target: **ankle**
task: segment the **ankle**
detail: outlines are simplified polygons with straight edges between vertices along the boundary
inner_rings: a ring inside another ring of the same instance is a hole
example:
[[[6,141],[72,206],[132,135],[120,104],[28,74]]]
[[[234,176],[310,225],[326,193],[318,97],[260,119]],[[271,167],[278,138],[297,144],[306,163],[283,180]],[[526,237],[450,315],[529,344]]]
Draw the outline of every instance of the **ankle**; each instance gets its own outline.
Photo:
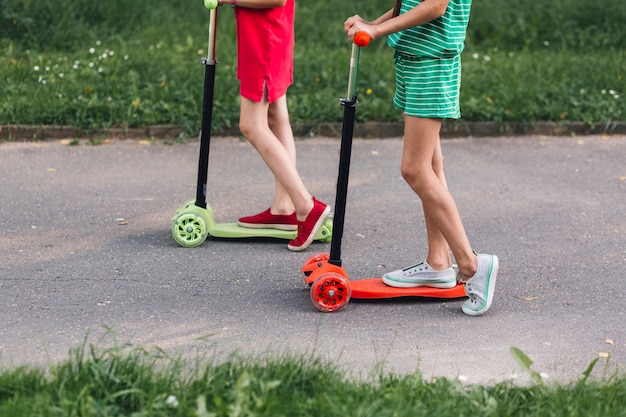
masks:
[[[277,215],[290,215],[294,213],[295,209],[291,206],[271,206],[270,209],[270,214]]]
[[[307,202],[305,206],[303,207],[305,211],[297,211],[296,209],[296,214],[297,220],[301,222],[306,221],[306,220],[313,209],[314,207],[314,200],[312,196]]]
[[[476,273],[478,269],[478,260],[476,255],[473,255],[467,262],[462,265],[459,261],[458,268],[459,266],[459,276],[461,277],[461,281],[466,282],[472,278]]]
[[[436,258],[431,259],[430,257],[426,259],[427,264],[433,269],[433,270],[438,271],[446,270],[452,266],[452,263],[450,259],[434,259]]]

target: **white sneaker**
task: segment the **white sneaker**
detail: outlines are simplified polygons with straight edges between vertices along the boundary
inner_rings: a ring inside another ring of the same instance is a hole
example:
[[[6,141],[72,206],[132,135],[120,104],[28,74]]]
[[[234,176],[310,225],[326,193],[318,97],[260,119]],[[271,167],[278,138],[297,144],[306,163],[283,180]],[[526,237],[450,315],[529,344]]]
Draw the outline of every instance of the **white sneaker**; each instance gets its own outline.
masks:
[[[469,299],[463,304],[462,309],[463,313],[473,316],[483,315],[491,306],[493,299],[498,269],[498,259],[496,255],[477,254],[478,264],[478,268],[474,276],[465,283],[465,291]]]
[[[457,282],[457,272],[452,266],[446,269],[439,271],[435,270],[425,261],[416,265],[384,274],[382,278],[384,283],[392,287],[407,288],[419,287],[424,286],[438,288],[452,288],[456,286]]]

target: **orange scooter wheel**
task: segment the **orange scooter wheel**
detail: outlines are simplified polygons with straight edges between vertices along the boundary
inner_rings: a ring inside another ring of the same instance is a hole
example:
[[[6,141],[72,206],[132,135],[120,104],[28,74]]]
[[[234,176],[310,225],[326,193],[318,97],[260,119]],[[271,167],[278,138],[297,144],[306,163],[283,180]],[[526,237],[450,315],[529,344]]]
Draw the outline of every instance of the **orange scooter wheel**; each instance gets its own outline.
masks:
[[[319,310],[325,312],[332,312],[339,311],[347,305],[350,299],[351,291],[348,278],[336,272],[328,272],[319,276],[313,283],[310,290],[310,295],[314,306]]]

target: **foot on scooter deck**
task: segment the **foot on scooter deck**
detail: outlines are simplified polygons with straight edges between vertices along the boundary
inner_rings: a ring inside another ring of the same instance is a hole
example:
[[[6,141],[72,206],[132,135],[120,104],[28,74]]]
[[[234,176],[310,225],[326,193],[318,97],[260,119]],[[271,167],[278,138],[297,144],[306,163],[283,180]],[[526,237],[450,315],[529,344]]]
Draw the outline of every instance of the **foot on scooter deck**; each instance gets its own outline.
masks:
[[[365,278],[367,279],[350,280],[351,298],[356,299],[379,299],[409,297],[440,298],[460,298],[467,297],[463,284],[459,283],[455,287],[447,289],[427,287],[403,288],[393,287],[385,284],[381,278]]]

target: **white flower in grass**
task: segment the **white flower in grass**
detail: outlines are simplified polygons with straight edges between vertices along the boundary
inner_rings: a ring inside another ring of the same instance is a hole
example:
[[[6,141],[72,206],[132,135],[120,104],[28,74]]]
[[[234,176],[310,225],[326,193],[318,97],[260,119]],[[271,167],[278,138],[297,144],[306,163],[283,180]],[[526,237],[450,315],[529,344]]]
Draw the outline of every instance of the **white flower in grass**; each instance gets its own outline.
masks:
[[[486,55],[483,58],[483,60],[486,62],[490,62],[491,58],[490,56]]]
[[[165,403],[165,404],[173,408],[174,408],[178,407],[179,403],[177,399],[174,395],[170,395],[166,398]]]
[[[89,53],[92,54],[96,53],[95,52],[95,47],[94,49],[93,47],[89,49]]]
[[[479,54],[477,53],[473,53],[472,56],[473,59],[477,59],[479,58]]]
[[[35,70],[33,71],[39,71],[40,69],[40,67],[36,65],[33,69]]]

